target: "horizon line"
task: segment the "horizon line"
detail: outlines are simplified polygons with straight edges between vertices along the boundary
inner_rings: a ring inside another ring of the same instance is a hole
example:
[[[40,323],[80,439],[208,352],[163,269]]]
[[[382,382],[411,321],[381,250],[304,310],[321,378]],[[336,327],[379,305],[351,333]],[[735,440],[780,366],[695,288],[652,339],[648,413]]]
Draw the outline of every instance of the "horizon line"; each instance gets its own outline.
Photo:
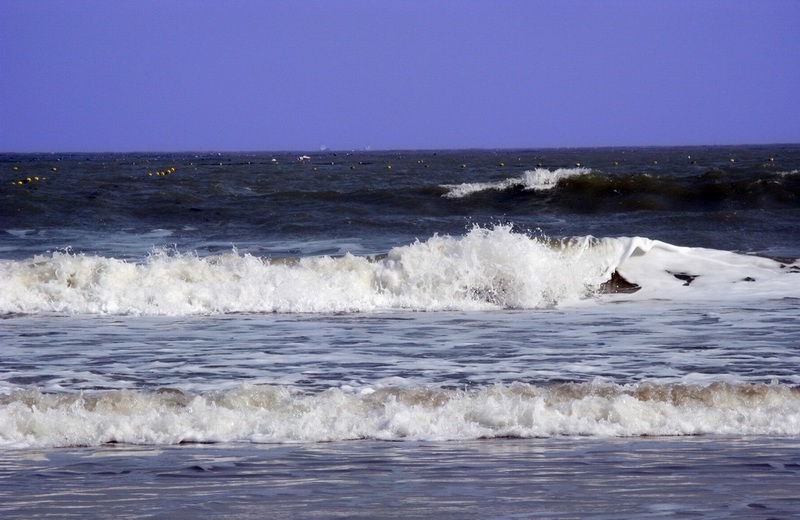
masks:
[[[313,154],[354,153],[462,152],[479,151],[489,152],[514,151],[565,150],[592,150],[694,148],[755,147],[800,146],[799,142],[780,142],[704,144],[690,144],[668,145],[659,144],[647,145],[611,145],[589,146],[556,146],[534,147],[498,147],[410,148],[335,148],[313,149],[303,148],[250,150],[218,149],[150,150],[135,149],[125,150],[67,150],[45,151],[0,151],[1,155],[52,155],[63,154],[67,155],[80,154],[232,154],[292,154],[296,153]]]

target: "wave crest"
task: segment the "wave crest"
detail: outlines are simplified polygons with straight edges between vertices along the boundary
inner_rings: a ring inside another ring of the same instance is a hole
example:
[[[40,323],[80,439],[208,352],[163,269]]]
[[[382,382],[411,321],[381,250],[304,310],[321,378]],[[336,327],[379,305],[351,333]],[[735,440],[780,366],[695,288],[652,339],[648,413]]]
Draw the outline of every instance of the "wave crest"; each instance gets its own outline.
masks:
[[[479,183],[467,183],[455,185],[443,185],[442,187],[448,190],[442,197],[449,198],[463,198],[483,191],[501,191],[511,189],[518,189],[540,191],[553,190],[562,179],[588,174],[592,170],[585,168],[560,168],[553,171],[541,168],[533,170],[528,170],[520,177],[507,179],[495,182]]]
[[[599,293],[610,282],[640,289],[639,296],[658,298],[714,298],[747,297],[760,294],[772,297],[800,296],[794,277],[782,276],[800,270],[797,265],[785,265],[768,259],[722,251],[681,247],[643,238],[578,238],[554,242],[514,232],[506,225],[490,229],[476,227],[462,237],[438,236],[394,249],[381,257],[325,256],[272,260],[234,252],[208,257],[158,251],[139,264],[113,258],[58,252],[24,261],[0,261],[0,313],[31,313],[177,315],[249,312],[298,312],[327,313],[384,310],[473,310],[507,308],[534,309],[570,305]]]
[[[781,385],[718,383],[703,385],[641,383],[630,385],[594,382],[542,386],[520,383],[467,390],[410,386],[355,390],[332,388],[311,395],[280,386],[244,385],[231,390],[195,395],[165,388],[156,392],[113,391],[96,394],[43,394],[36,390],[22,390],[0,397],[0,446],[15,448],[94,445],[116,442],[138,444],[176,444],[186,442],[313,442],[364,439],[399,440],[407,439],[446,440],[508,437],[689,435],[708,434],[759,435],[800,435],[800,391],[795,387]]]

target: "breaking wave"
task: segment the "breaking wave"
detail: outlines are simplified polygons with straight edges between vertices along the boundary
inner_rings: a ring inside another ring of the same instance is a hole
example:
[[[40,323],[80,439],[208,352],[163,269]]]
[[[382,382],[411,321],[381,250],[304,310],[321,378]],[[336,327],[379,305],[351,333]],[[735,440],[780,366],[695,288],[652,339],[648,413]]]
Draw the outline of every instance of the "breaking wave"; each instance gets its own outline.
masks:
[[[448,191],[442,196],[448,198],[463,198],[479,192],[490,191],[501,191],[509,189],[518,189],[540,191],[550,190],[556,187],[560,180],[587,174],[592,170],[585,168],[560,168],[553,171],[541,168],[525,171],[521,177],[507,179],[495,182],[477,183],[467,183],[455,185],[443,185]]]
[[[552,241],[512,231],[507,225],[490,229],[476,227],[462,237],[438,236],[397,248],[377,257],[346,255],[270,260],[236,252],[204,257],[158,249],[140,264],[107,257],[57,252],[21,261],[0,261],[0,313],[30,313],[176,315],[263,312],[335,313],[392,310],[435,311],[439,310],[536,309],[571,305],[604,292],[627,292],[638,298],[719,299],[760,297],[800,297],[798,264],[724,251],[677,246],[645,238],[580,238]]]
[[[256,443],[333,441],[363,439],[396,440],[450,440],[506,437],[699,435],[704,434],[766,435],[800,435],[800,389],[778,384],[713,383],[705,385],[639,383],[628,385],[594,382],[539,386],[521,383],[466,390],[412,386],[390,386],[364,389],[332,388],[316,393],[303,393],[284,386],[245,385],[229,390],[194,395],[170,388],[152,392],[122,390],[92,394],[44,394],[36,390],[19,390],[0,397],[0,446],[13,448],[75,446],[114,443],[161,445],[184,443],[250,442]]]

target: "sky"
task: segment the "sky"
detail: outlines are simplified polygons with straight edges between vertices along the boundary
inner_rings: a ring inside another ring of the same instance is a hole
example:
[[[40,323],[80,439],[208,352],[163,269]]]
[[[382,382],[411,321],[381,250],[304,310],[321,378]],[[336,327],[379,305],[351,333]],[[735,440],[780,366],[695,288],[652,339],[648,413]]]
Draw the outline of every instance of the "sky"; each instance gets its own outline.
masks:
[[[0,152],[60,152],[354,150],[749,144],[800,142],[800,0],[397,0],[135,0],[0,0]]]

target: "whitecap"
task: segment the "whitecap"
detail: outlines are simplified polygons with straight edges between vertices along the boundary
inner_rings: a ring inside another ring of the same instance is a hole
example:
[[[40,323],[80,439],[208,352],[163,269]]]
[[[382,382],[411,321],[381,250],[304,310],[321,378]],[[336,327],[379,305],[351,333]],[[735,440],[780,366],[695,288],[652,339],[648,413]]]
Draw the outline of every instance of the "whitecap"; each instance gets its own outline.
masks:
[[[800,392],[788,385],[711,383],[706,385],[641,383],[628,385],[597,382],[541,386],[519,383],[466,390],[419,386],[384,387],[371,392],[355,392],[333,388],[310,394],[298,392],[288,387],[246,384],[230,390],[193,394],[167,389],[154,392],[120,390],[89,394],[44,394],[36,390],[22,390],[0,397],[0,446],[11,448],[52,447],[114,443],[168,445],[189,442],[253,442],[257,443],[320,442],[362,439],[399,440],[467,440],[480,438],[575,436],[734,435],[800,435]]]
[[[481,192],[494,190],[499,191],[511,189],[518,189],[538,191],[553,190],[562,179],[589,174],[592,170],[585,168],[560,168],[553,171],[541,168],[525,171],[521,177],[505,179],[500,181],[483,183],[466,183],[454,185],[441,185],[448,190],[442,197],[449,198],[463,198]]]
[[[264,312],[332,313],[409,310],[417,311],[516,309],[539,309],[570,306],[602,293],[609,281],[624,282],[638,291],[625,298],[724,301],[731,299],[800,297],[796,274],[800,266],[783,264],[766,258],[708,249],[683,247],[641,237],[599,239],[584,237],[561,241],[550,241],[514,232],[506,225],[489,229],[476,227],[462,237],[438,236],[393,249],[377,257],[351,255],[266,259],[236,252],[200,257],[195,254],[158,250],[141,263],[99,256],[57,252],[21,261],[0,261],[0,313],[32,313],[176,315]]]

